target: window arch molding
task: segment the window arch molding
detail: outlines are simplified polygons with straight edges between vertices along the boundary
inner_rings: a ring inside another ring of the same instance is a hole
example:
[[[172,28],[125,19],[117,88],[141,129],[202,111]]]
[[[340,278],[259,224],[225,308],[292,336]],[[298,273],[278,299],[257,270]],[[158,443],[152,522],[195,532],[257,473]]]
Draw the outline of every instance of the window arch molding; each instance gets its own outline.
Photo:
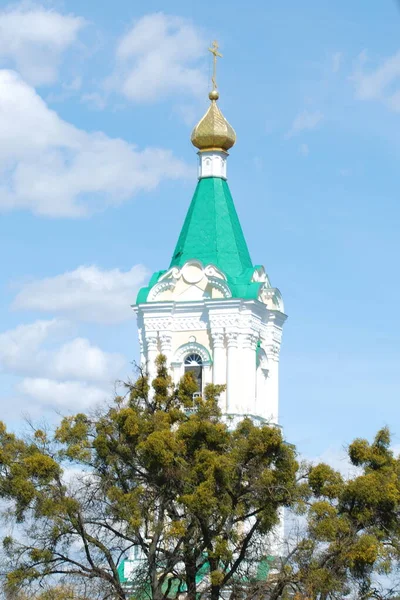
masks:
[[[202,365],[205,366],[212,364],[211,358],[209,353],[207,349],[199,343],[195,342],[190,342],[180,346],[176,351],[174,358],[174,362],[180,363],[184,362],[186,357],[191,354],[198,354],[202,361]]]

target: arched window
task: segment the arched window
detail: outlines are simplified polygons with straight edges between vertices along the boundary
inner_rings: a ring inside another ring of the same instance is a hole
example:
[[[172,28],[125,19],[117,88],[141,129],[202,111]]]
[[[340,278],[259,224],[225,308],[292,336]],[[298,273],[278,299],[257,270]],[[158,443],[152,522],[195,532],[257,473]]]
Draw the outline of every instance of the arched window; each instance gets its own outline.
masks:
[[[191,353],[187,355],[184,361],[185,372],[192,372],[194,376],[197,383],[198,391],[202,393],[203,363],[202,359],[199,354],[195,353]]]

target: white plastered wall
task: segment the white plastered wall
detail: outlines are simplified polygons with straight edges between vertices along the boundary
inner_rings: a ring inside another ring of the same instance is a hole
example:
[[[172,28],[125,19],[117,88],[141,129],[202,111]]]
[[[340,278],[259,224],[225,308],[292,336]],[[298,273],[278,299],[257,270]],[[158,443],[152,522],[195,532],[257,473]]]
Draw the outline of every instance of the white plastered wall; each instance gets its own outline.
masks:
[[[147,365],[150,376],[155,374],[155,358],[161,352],[166,355],[175,383],[183,375],[184,349],[189,353],[199,350],[204,352],[204,381],[227,385],[227,392],[221,395],[221,408],[224,413],[235,415],[251,415],[276,423],[278,419],[278,377],[279,353],[282,328],[285,317],[281,312],[269,310],[261,301],[228,298],[210,300],[206,299],[192,302],[155,302],[138,305],[135,309],[137,312],[143,364]],[[262,373],[257,365],[257,354],[261,350],[265,356]]]

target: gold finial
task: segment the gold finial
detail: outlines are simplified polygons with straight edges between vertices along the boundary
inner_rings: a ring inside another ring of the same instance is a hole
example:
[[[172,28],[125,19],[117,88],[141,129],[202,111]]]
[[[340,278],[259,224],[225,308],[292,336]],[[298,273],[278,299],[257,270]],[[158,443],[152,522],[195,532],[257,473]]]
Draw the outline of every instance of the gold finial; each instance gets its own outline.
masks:
[[[236,139],[236,135],[234,130],[225,118],[217,105],[217,101],[219,97],[216,80],[216,67],[217,57],[223,57],[218,51],[218,44],[215,40],[209,50],[213,55],[213,74],[212,79],[213,89],[209,92],[209,97],[211,104],[205,115],[194,128],[192,133],[191,140],[194,146],[198,148],[200,152],[214,150],[226,152],[235,144]]]
[[[215,39],[212,44],[211,48],[207,49],[213,54],[213,75],[212,77],[213,91],[217,91],[216,75],[217,57],[224,57],[218,51],[219,48],[218,43]]]

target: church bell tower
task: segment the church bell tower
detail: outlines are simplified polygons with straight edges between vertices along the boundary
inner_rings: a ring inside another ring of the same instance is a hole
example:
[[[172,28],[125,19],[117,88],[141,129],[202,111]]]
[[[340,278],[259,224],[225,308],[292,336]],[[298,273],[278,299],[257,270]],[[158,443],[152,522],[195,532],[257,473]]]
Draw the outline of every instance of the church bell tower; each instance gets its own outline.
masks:
[[[210,105],[206,113],[192,131],[191,142],[198,149],[199,165],[197,185],[168,268],[154,273],[147,287],[140,289],[134,309],[137,315],[141,356],[141,364],[146,367],[151,380],[155,375],[155,359],[160,352],[166,356],[173,379],[177,383],[186,370],[192,370],[197,380],[199,394],[208,383],[226,384],[226,391],[220,399],[222,413],[234,422],[246,415],[256,420],[278,424],[278,367],[283,324],[286,318],[281,295],[278,289],[272,287],[263,266],[253,264],[232,198],[227,179],[228,152],[236,143],[236,134],[219,109],[217,102],[219,98],[215,78],[215,67],[218,51],[215,43],[211,49],[214,56],[213,88],[209,95]]]

